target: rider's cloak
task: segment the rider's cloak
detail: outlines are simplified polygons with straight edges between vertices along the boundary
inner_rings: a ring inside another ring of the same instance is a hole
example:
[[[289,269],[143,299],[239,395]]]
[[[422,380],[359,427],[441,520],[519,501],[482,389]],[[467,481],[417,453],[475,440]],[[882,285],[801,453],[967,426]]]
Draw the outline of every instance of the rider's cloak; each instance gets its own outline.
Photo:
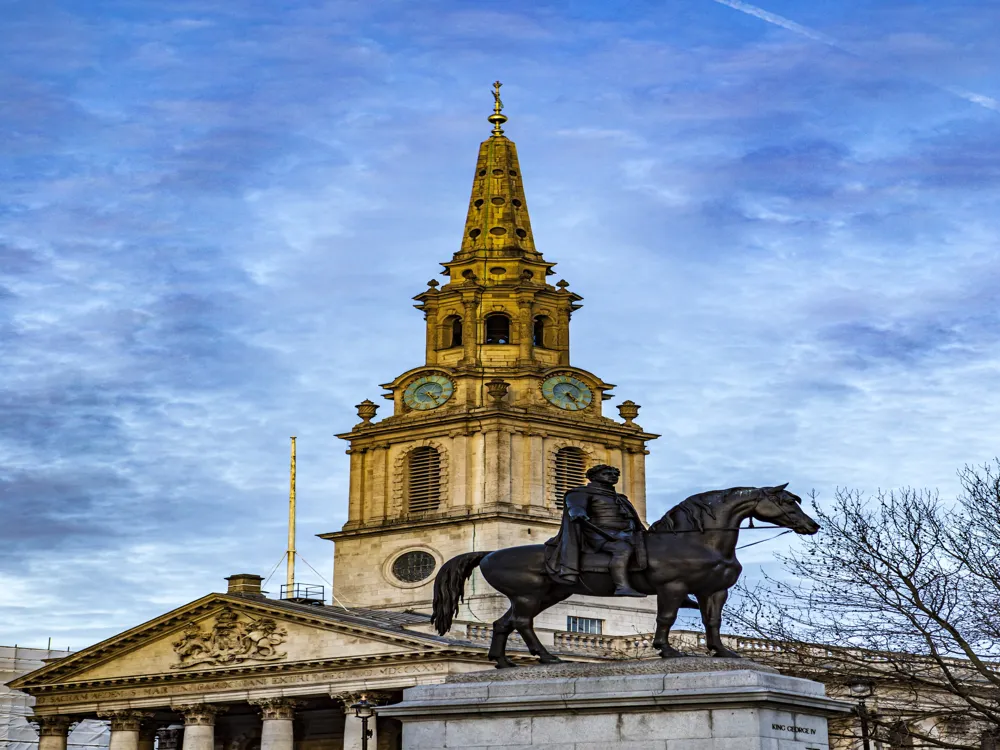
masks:
[[[565,585],[576,585],[583,570],[583,554],[599,551],[605,540],[597,533],[572,520],[570,509],[579,508],[588,514],[591,495],[604,496],[616,503],[632,520],[636,530],[631,539],[634,549],[632,569],[641,570],[647,568],[647,556],[644,533],[644,526],[636,510],[626,496],[591,485],[585,485],[566,492],[560,529],[556,536],[546,542],[544,554],[546,572],[555,582]]]

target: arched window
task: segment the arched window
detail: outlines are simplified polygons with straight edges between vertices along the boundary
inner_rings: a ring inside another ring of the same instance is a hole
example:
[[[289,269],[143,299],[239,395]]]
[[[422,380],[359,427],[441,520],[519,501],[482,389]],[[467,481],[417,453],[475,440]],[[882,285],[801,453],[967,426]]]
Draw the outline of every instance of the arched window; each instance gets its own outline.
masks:
[[[434,447],[421,446],[414,449],[408,454],[406,483],[407,513],[420,513],[436,510],[439,504],[441,487],[440,478],[440,455]]]
[[[443,322],[443,348],[449,348],[463,346],[463,322],[461,316],[453,315],[445,318]]]
[[[564,507],[564,499],[567,492],[586,483],[586,471],[585,454],[580,448],[572,447],[563,447],[558,450],[555,457],[555,480],[552,492],[552,499],[555,507],[560,508]]]
[[[544,316],[536,316],[533,322],[533,345],[537,347],[547,348],[547,337],[549,333],[548,328],[548,318]]]
[[[485,344],[510,344],[510,321],[508,317],[501,313],[495,313],[487,316],[485,320]]]

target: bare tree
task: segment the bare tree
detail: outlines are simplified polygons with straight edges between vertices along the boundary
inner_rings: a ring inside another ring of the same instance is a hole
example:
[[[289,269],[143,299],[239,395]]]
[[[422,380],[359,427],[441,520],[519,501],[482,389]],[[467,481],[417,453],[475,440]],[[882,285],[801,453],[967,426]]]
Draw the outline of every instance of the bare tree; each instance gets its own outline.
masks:
[[[838,490],[831,508],[815,508],[823,529],[797,552],[781,557],[791,575],[740,588],[740,601],[730,616],[745,633],[784,643],[777,657],[784,670],[844,686],[869,678],[879,685],[880,711],[874,716],[876,737],[897,746],[979,747],[983,730],[989,738],[1000,731],[1000,545],[1000,461],[980,467],[967,467],[959,472],[963,493],[953,502],[943,502],[935,491],[907,489],[867,497],[857,490]]]

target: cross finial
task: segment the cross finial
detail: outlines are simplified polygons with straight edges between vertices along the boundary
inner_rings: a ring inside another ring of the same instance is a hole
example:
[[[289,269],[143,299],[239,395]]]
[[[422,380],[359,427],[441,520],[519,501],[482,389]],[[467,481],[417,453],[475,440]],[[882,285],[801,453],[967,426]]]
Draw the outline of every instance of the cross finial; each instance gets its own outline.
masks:
[[[500,125],[507,121],[507,117],[500,112],[503,108],[503,104],[500,98],[500,90],[502,83],[498,80],[493,83],[493,96],[495,101],[494,108],[494,113],[487,118],[494,126],[492,133],[493,136],[502,136],[504,131],[501,129]]]

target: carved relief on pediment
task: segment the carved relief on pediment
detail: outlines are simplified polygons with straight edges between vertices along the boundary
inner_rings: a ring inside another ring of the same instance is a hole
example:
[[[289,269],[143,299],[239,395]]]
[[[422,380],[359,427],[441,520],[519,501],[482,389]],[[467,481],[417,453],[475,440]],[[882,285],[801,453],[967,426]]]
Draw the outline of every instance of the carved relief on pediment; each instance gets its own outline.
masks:
[[[226,606],[217,616],[215,623],[206,631],[198,623],[189,623],[184,629],[182,636],[172,644],[179,661],[172,665],[172,669],[186,669],[198,666],[230,665],[250,661],[275,661],[286,657],[287,653],[277,649],[287,638],[287,631],[270,618],[254,619],[245,615],[243,620],[238,613]]]

